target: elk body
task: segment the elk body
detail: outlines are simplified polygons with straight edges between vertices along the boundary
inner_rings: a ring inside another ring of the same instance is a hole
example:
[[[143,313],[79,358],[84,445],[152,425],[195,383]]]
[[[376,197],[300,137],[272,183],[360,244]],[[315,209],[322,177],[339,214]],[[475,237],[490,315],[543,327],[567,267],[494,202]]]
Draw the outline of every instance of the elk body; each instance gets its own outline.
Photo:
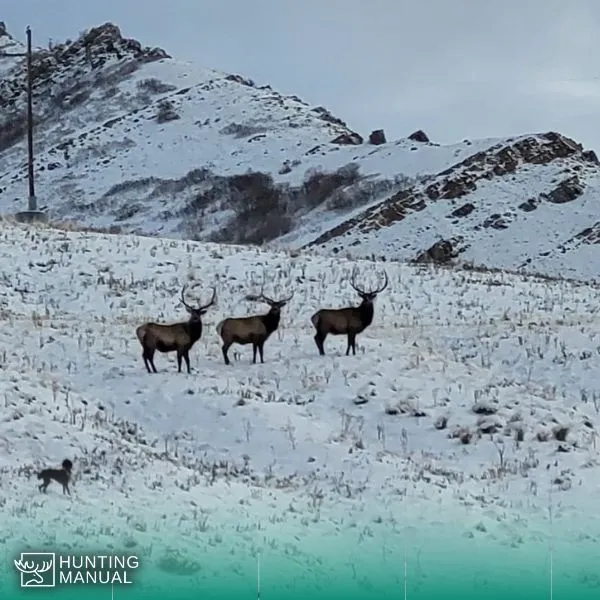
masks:
[[[223,341],[222,350],[225,364],[229,365],[228,351],[233,343],[243,345],[252,344],[253,350],[253,364],[256,363],[257,350],[263,364],[263,346],[272,333],[277,330],[280,320],[280,310],[293,298],[293,292],[288,298],[276,301],[264,295],[262,292],[257,296],[252,295],[246,296],[246,300],[261,301],[269,305],[270,309],[266,314],[235,318],[226,318],[217,325],[217,332]]]
[[[136,335],[143,348],[142,357],[149,373],[158,373],[154,363],[154,355],[157,350],[162,353],[177,352],[178,372],[181,372],[183,358],[187,367],[187,372],[191,373],[189,356],[189,352],[193,346],[200,338],[202,334],[202,316],[207,312],[208,308],[214,304],[216,296],[216,287],[213,291],[212,298],[207,304],[195,307],[188,305],[184,299],[185,285],[181,292],[181,301],[190,315],[189,321],[167,324],[160,324],[153,322],[148,322],[136,328]]]
[[[362,332],[372,323],[374,315],[374,299],[388,286],[388,276],[384,270],[384,282],[377,290],[366,291],[356,285],[356,269],[352,274],[350,284],[363,301],[357,306],[332,309],[327,308],[318,310],[310,319],[316,330],[314,339],[320,354],[325,355],[324,344],[327,335],[347,335],[347,341],[346,357],[352,348],[352,355],[356,355],[356,336]]]

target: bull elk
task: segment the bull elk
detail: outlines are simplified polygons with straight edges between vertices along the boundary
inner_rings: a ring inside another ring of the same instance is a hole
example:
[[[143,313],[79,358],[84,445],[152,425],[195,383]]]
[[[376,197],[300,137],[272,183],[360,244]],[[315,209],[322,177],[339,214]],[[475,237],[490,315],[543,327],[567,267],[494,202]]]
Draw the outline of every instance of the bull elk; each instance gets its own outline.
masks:
[[[334,309],[320,309],[311,317],[311,321],[316,330],[314,339],[319,351],[320,355],[324,355],[324,343],[327,335],[347,335],[347,341],[346,357],[348,356],[351,348],[354,356],[356,353],[356,336],[367,328],[372,322],[374,314],[374,301],[377,295],[383,291],[388,285],[388,276],[384,270],[384,283],[377,290],[366,291],[356,285],[356,267],[352,274],[350,284],[362,299],[361,303],[357,306]]]
[[[225,364],[229,366],[228,350],[233,343],[242,345],[253,344],[253,364],[256,363],[257,350],[263,364],[263,348],[265,343],[270,336],[279,326],[281,309],[292,299],[294,292],[287,298],[277,301],[265,296],[261,288],[260,295],[246,295],[245,300],[266,302],[270,308],[266,314],[235,318],[226,318],[217,325],[217,332],[223,341],[222,350]]]
[[[168,324],[159,324],[151,321],[136,328],[136,335],[143,348],[142,356],[146,367],[149,373],[158,373],[154,363],[154,355],[156,350],[162,353],[177,352],[178,372],[181,372],[182,358],[186,361],[187,373],[191,372],[190,366],[189,353],[192,347],[200,338],[202,334],[202,316],[207,312],[208,308],[214,304],[216,296],[216,288],[214,288],[211,300],[206,304],[194,308],[186,303],[184,295],[187,286],[183,286],[181,293],[181,301],[190,315],[189,321]]]

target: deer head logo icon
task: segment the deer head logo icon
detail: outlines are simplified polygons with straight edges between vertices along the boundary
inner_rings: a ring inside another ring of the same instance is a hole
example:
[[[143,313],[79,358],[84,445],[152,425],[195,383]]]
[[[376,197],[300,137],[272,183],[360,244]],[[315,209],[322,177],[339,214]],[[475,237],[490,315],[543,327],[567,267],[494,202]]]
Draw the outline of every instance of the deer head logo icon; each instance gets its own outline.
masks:
[[[14,560],[15,566],[20,573],[21,583],[21,587],[55,587],[55,553],[21,553],[19,560]]]

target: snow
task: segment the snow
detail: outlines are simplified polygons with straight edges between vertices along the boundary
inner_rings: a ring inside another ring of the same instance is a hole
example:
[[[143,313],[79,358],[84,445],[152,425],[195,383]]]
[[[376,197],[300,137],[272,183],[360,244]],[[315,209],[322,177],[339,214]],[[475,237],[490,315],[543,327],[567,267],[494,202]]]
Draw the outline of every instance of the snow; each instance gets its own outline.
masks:
[[[84,59],[54,77],[51,94],[54,98],[77,83],[76,93],[90,91],[85,101],[59,111],[43,97],[36,99],[35,111],[49,116],[36,127],[36,192],[39,206],[46,206],[52,219],[76,220],[92,228],[109,228],[115,224],[141,234],[181,237],[185,217],[177,216],[203,188],[203,182],[180,182],[189,173],[199,169],[210,169],[215,175],[230,176],[251,170],[271,173],[277,183],[300,186],[309,170],[320,169],[331,172],[351,162],[360,164],[360,173],[371,181],[430,176],[445,170],[469,156],[498,144],[502,140],[486,139],[443,145],[414,142],[405,138],[378,146],[332,144],[332,139],[350,131],[345,125],[324,120],[320,112],[294,96],[283,96],[267,86],[250,85],[233,79],[225,73],[168,58],[140,65],[131,73],[126,59],[119,61],[110,55],[102,69],[86,72],[87,64]],[[6,214],[22,209],[26,187],[25,139],[0,154],[0,209]],[[351,216],[353,212],[333,212],[320,208],[305,216],[290,235],[275,242],[287,246],[314,239],[324,231]],[[160,124],[155,120],[161,102],[170,101],[179,118]],[[218,225],[227,213],[219,205],[206,209]],[[243,134],[225,133],[235,124],[248,128]],[[148,80],[167,86],[151,92],[147,86]],[[374,196],[371,204],[384,198]]]
[[[19,42],[10,36],[3,32],[3,28],[0,23],[0,77],[4,77],[9,71],[24,60],[22,57],[16,57],[11,55],[24,53],[26,49],[25,45]],[[3,56],[5,54],[8,56]]]
[[[517,173],[501,182],[485,180],[479,183],[477,190],[458,200],[434,202],[427,207],[427,218],[406,218],[381,229],[373,230],[366,233],[358,232],[345,236],[342,243],[356,257],[373,255],[384,256],[397,260],[407,260],[415,257],[414,248],[421,246],[427,248],[442,238],[447,239],[457,234],[461,235],[467,248],[461,255],[461,260],[481,265],[486,264],[502,269],[512,269],[522,266],[530,255],[537,264],[545,253],[555,253],[560,245],[596,222],[598,215],[597,190],[600,183],[600,173],[590,167],[589,187],[565,215],[565,206],[558,204],[542,203],[532,212],[517,210],[518,205],[539,194],[550,192],[556,182],[569,165],[569,160],[558,160],[542,169],[535,166],[524,166]],[[575,257],[563,258],[555,270],[541,269],[548,274],[565,276],[598,277],[597,268],[583,274],[578,270],[586,267]],[[482,225],[493,213],[503,216],[509,230],[490,227],[481,232]],[[475,209],[467,216],[451,219],[451,213],[466,202],[473,204]],[[341,242],[335,238],[319,247],[325,254]]]
[[[597,553],[597,510],[600,493],[596,436],[600,423],[598,291],[594,285],[498,273],[425,268],[392,262],[380,263],[164,239],[23,227],[4,220],[0,235],[1,278],[0,429],[0,503],[4,517],[0,540],[7,554],[31,546],[127,546],[157,566],[170,545],[187,561],[206,556],[234,582],[244,580],[249,557],[259,552],[310,581],[309,566],[319,574],[335,551],[347,579],[356,572],[377,590],[397,582],[400,551],[410,531],[414,548],[452,538],[458,553],[478,547],[473,565],[491,559],[484,548],[493,546],[513,560],[547,535],[549,497],[553,497],[555,542],[558,553]],[[147,320],[166,322],[185,318],[178,295],[185,282],[198,284],[197,294],[206,302],[214,285],[219,299],[204,318],[204,334],[191,353],[193,374],[177,373],[174,356],[156,356],[157,375],[146,373],[134,327]],[[325,358],[318,355],[309,316],[318,308],[339,306],[358,301],[346,280],[356,264],[366,287],[386,268],[391,284],[377,299],[375,321],[358,339],[358,355],[345,357],[345,339],[327,338]],[[242,298],[256,291],[262,281],[269,296],[296,294],[283,310],[281,327],[265,344],[265,364],[251,365],[251,348],[234,347],[232,366],[224,366],[215,327],[222,318],[267,310]],[[43,496],[36,489],[35,470],[60,463],[67,456],[75,461],[75,479],[70,499],[54,483]],[[468,445],[449,435],[464,427],[473,433]],[[569,427],[566,442],[555,441],[553,431],[560,426]],[[477,429],[497,425],[498,432],[477,434]],[[189,579],[170,573],[172,586]],[[484,417],[473,412],[474,406],[495,413]],[[447,417],[445,430],[433,425]]]
[[[401,261],[412,260],[422,251],[443,239],[459,238],[460,262],[502,269],[518,270],[522,269],[555,277],[575,278],[583,280],[597,279],[600,275],[595,258],[597,251],[594,245],[584,245],[576,236],[599,221],[597,196],[600,185],[600,172],[596,165],[579,165],[571,158],[557,159],[546,165],[521,165],[514,174],[477,181],[477,189],[457,199],[449,200],[425,201],[427,205],[424,209],[410,213],[404,218],[382,226],[361,230],[361,223],[343,234],[318,245],[319,251],[325,254],[341,250],[348,256],[355,258],[381,257]],[[584,184],[584,192],[576,200],[565,204],[539,202],[534,210],[528,211],[519,206],[531,199],[535,199],[552,191],[558,181],[575,172]],[[452,212],[467,204],[473,205],[473,210],[465,216],[455,217]],[[292,247],[311,243],[310,236],[296,238]],[[495,221],[502,221],[500,226],[491,225]],[[589,256],[591,260],[582,260],[581,256]]]
[[[294,229],[270,241],[268,247],[294,249],[308,245],[324,233],[390,197],[411,182],[419,181],[423,188],[462,160],[493,150],[498,153],[517,141],[535,137],[527,134],[516,138],[467,140],[448,145],[415,142],[409,139],[393,140],[381,145],[339,145],[331,142],[340,135],[353,133],[346,124],[297,98],[226,73],[169,58],[148,62],[133,59],[126,49],[120,59],[98,47],[93,55],[107,60],[101,67],[91,69],[82,47],[71,52],[69,65],[52,73],[52,83],[38,93],[34,109],[40,120],[35,132],[37,202],[53,219],[107,230],[116,226],[125,231],[160,237],[206,239],[226,228],[233,212],[226,192],[202,198],[201,209],[193,203],[214,183],[214,176],[234,176],[252,170],[270,174],[279,185],[301,186],[309,172],[320,169],[330,173],[350,163],[358,164],[363,179],[352,188],[373,188],[356,207],[333,210],[326,201],[293,215]],[[394,260],[411,260],[441,238],[461,237],[464,249],[459,260],[504,269],[536,271],[551,275],[588,279],[598,277],[594,248],[572,238],[600,220],[596,199],[600,188],[600,171],[595,163],[578,155],[541,164],[519,164],[515,172],[477,181],[477,190],[456,199],[431,202],[395,224],[365,233],[356,229],[321,246],[324,254],[334,250],[356,258],[383,257]],[[24,207],[27,183],[25,138],[0,153],[0,212],[10,215]],[[543,202],[529,213],[518,206],[553,189],[561,178],[575,173],[586,190],[578,199],[561,205]],[[8,94],[20,89],[22,59],[0,59]],[[169,102],[177,118],[159,124],[157,117],[163,102]],[[453,218],[450,213],[468,202],[476,208],[467,217]],[[22,46],[8,36],[1,36],[0,49]],[[489,227],[489,218],[500,215],[508,228]],[[11,111],[25,102],[21,93]]]

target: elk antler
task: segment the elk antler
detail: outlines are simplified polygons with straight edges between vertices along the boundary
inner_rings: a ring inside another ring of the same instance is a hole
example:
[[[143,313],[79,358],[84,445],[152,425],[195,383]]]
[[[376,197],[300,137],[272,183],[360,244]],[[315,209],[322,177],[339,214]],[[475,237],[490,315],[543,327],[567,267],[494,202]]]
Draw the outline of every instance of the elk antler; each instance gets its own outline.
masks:
[[[269,297],[264,294],[264,279],[260,290],[259,294],[247,294],[245,297],[246,300],[253,301],[262,301],[266,303],[270,306],[281,304],[285,304],[290,301],[294,294],[294,290],[288,298],[281,300],[275,300]]]
[[[213,293],[210,301],[206,304],[198,307],[198,310],[204,310],[211,306],[215,303],[216,297],[216,288],[213,288]]]
[[[181,293],[181,301],[184,306],[190,311],[199,310],[203,310],[209,307],[214,304],[216,297],[216,288],[213,288],[213,292],[212,297],[208,304],[204,305],[200,305],[195,309],[188,304],[185,299],[184,295],[186,290],[188,286],[187,284],[183,286]]]
[[[353,269],[351,276],[350,283],[351,287],[356,291],[357,291],[359,295],[365,294],[366,292],[356,284],[356,277],[358,273],[358,268],[355,266]]]
[[[387,287],[389,282],[387,273],[384,269],[383,273],[384,275],[384,281],[382,286],[375,291],[371,293],[377,294],[381,293]]]
[[[371,294],[376,295],[380,293],[387,287],[389,282],[387,273],[385,270],[383,271],[384,277],[384,281],[382,286],[375,290],[367,292],[356,284],[356,277],[358,270],[356,266],[353,269],[350,284],[359,294]]]
[[[184,285],[181,291],[181,301],[184,306],[189,310],[193,310],[193,309],[185,300],[184,294],[186,289],[187,289],[187,285]]]

